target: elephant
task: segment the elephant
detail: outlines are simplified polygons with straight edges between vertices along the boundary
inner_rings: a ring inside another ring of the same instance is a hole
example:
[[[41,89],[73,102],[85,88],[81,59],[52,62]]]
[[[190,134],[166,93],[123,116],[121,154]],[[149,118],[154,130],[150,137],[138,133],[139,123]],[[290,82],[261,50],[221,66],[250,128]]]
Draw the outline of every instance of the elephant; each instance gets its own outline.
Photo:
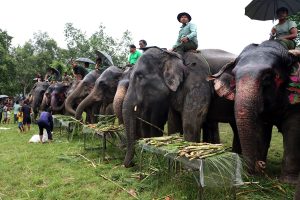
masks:
[[[232,71],[229,73],[224,73],[219,77],[215,83],[215,87],[219,90],[221,94],[234,94],[234,112],[243,155],[248,167],[249,173],[256,173],[264,167],[271,138],[272,126],[275,125],[282,134],[284,150],[280,180],[289,183],[296,183],[297,178],[300,170],[300,156],[299,152],[300,140],[300,111],[300,104],[291,104],[289,101],[289,91],[286,89],[289,83],[289,79],[293,66],[297,61],[297,57],[291,54],[277,41],[268,40],[258,44],[251,44],[244,48],[236,60],[227,66],[227,71]],[[223,75],[228,78],[222,78]]]
[[[65,101],[68,89],[70,88],[70,85],[68,83],[58,82],[54,85],[51,95],[50,104],[52,109],[52,113],[55,114],[64,114],[65,112]]]
[[[45,92],[49,86],[49,83],[47,82],[36,82],[30,92],[31,96],[30,100],[29,104],[30,102],[33,112],[34,116],[33,117],[34,122],[38,114],[40,105],[41,105],[42,99]]]
[[[83,110],[92,105],[96,105],[96,104],[102,107],[103,109],[102,113],[100,111],[100,114],[110,114],[114,114],[113,113],[112,109],[108,110],[107,109],[107,108],[111,108],[114,97],[117,89],[118,83],[123,74],[123,70],[115,66],[110,66],[104,71],[103,72],[98,79],[97,79],[94,87],[87,97],[79,104],[76,110],[76,114],[75,115],[76,119],[81,119],[83,111]]]
[[[93,70],[86,75],[83,80],[81,80],[75,84],[75,87],[73,86],[68,95],[65,101],[65,106],[66,112],[74,116],[75,116],[76,112],[76,108],[83,99],[88,96],[88,95],[91,91],[93,88],[98,77],[100,76],[101,72],[100,70]],[[88,122],[94,122],[95,120],[91,113],[92,113],[93,108],[88,108],[87,113],[88,118],[87,119]]]
[[[204,122],[208,123],[213,122],[229,122],[233,128],[235,136],[238,136],[236,130],[233,108],[233,102],[214,94],[212,84],[206,80],[209,74],[217,72],[226,64],[236,59],[236,55],[226,52],[222,50],[212,49],[201,50],[201,53],[187,52],[183,55],[183,60],[179,54],[163,50],[157,47],[153,47],[146,50],[144,54],[138,60],[130,78],[129,85],[123,104],[122,112],[124,121],[127,139],[127,150],[124,162],[125,167],[129,167],[133,165],[134,147],[135,141],[142,137],[146,137],[161,136],[164,125],[167,119],[169,109],[173,114],[182,127],[185,141],[199,142],[200,138],[201,127],[204,127]],[[155,127],[144,124],[136,120],[141,118],[156,126]],[[139,126],[139,131],[136,130]]]
[[[42,101],[40,108],[41,111],[44,111],[45,110],[51,106],[51,94],[54,89],[56,83],[51,83],[50,85],[45,92],[43,96]]]
[[[124,71],[122,76],[119,82],[118,83],[116,94],[115,94],[113,102],[113,109],[114,113],[118,119],[119,124],[123,124],[124,123],[123,121],[122,112],[123,102],[129,85],[129,81],[132,70],[135,67],[127,67]]]

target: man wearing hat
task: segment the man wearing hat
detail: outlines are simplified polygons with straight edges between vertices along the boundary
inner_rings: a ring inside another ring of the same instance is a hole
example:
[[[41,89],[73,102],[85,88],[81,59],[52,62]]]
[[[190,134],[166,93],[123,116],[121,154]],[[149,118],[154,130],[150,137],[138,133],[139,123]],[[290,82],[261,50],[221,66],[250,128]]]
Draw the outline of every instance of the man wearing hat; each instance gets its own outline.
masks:
[[[189,50],[196,50],[198,46],[197,33],[197,28],[195,24],[190,23],[191,19],[192,19],[190,15],[188,13],[184,12],[178,14],[177,19],[180,23],[182,23],[177,40],[175,44],[171,50],[174,51],[175,51],[181,54]]]

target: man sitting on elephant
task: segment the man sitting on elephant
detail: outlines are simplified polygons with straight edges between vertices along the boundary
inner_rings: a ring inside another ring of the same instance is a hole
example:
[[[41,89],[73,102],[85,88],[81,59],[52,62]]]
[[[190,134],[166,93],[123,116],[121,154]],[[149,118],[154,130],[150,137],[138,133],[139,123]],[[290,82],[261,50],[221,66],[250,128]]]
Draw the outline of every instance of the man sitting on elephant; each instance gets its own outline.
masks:
[[[297,38],[297,34],[298,32],[296,23],[287,19],[288,15],[288,9],[284,7],[280,7],[282,8],[277,9],[276,13],[279,21],[279,23],[272,28],[271,32],[270,36],[271,35],[270,39],[274,39],[277,40],[284,46],[288,49],[295,49],[296,45],[296,42],[293,40]]]
[[[182,25],[176,42],[171,51],[175,51],[181,54],[184,52],[191,50],[196,50],[198,47],[197,32],[197,28],[195,24],[190,23],[191,19],[192,19],[190,15],[188,13],[184,12],[178,14],[177,19]]]

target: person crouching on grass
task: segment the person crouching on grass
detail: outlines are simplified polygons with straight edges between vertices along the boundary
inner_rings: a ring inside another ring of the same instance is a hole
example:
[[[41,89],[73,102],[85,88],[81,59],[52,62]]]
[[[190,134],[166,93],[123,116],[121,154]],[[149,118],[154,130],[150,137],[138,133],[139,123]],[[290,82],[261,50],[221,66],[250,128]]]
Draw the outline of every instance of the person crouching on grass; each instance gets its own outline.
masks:
[[[18,123],[18,128],[19,128],[21,133],[24,132],[23,119],[23,114],[22,109],[23,108],[19,107],[18,112],[16,116]]]
[[[39,130],[40,142],[43,143],[42,139],[43,137],[43,129],[46,129],[48,135],[48,139],[50,143],[52,140],[53,122],[53,118],[51,112],[52,112],[51,108],[47,108],[49,109],[40,113],[40,117],[38,121],[37,120],[38,127],[39,125]]]

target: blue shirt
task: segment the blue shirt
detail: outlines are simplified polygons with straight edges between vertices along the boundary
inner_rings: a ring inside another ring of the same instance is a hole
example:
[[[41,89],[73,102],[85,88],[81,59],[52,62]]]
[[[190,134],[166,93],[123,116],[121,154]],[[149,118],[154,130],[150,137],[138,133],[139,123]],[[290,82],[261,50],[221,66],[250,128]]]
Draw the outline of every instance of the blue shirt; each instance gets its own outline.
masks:
[[[40,122],[44,122],[50,125],[51,129],[53,129],[53,118],[51,114],[51,113],[44,111],[40,113],[39,123]]]
[[[177,40],[174,46],[172,47],[175,48],[181,45],[181,38],[186,37],[188,37],[189,40],[194,42],[197,46],[198,45],[197,34],[197,29],[196,25],[191,23],[187,23],[182,25],[180,30],[179,33]]]

